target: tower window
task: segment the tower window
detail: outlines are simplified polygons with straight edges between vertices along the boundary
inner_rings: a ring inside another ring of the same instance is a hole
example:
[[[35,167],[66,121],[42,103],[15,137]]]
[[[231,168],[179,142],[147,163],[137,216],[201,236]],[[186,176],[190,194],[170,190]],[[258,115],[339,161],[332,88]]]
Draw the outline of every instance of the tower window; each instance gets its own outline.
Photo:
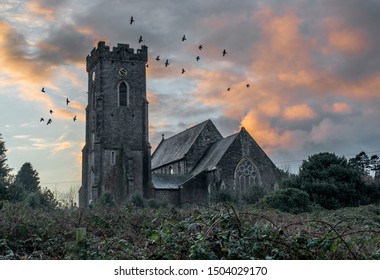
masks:
[[[111,165],[115,165],[115,152],[113,151],[111,151]]]
[[[128,96],[128,91],[127,84],[124,82],[122,82],[119,86],[119,106],[127,106]]]

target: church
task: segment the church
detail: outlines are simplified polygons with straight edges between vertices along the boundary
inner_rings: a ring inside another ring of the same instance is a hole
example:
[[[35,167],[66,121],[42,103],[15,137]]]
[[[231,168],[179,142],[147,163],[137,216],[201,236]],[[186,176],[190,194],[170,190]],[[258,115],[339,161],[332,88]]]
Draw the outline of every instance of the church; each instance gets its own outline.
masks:
[[[148,59],[148,48],[144,45],[136,51],[127,44],[119,44],[111,49],[101,40],[86,58],[86,68],[88,75],[88,103],[86,109],[86,121],[85,144],[82,150],[82,183],[79,193],[79,207],[86,207],[94,203],[105,193],[110,193],[115,201],[120,204],[126,202],[132,196],[137,194],[144,197],[165,201],[175,205],[185,202],[207,203],[213,193],[224,189],[243,194],[251,188],[260,187],[269,192],[277,188],[279,179],[277,168],[248,132],[243,127],[239,132],[224,138],[211,120],[206,120],[166,139],[163,134],[161,141],[153,153],[149,142],[148,105],[146,94],[146,66]]]

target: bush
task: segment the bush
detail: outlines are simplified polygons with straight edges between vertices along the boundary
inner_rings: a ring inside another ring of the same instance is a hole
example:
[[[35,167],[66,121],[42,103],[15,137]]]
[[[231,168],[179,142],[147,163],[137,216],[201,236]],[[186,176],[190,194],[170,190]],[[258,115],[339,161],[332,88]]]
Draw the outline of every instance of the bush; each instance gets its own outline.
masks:
[[[129,202],[133,204],[135,206],[139,208],[144,208],[145,206],[145,202],[143,198],[140,194],[135,194],[130,197]]]
[[[310,212],[312,208],[312,203],[308,194],[304,191],[298,189],[292,188],[288,188],[277,190],[264,197],[259,203],[259,206],[263,208],[270,208],[279,210],[285,212],[296,214],[304,212]]]
[[[105,192],[105,193],[101,195],[101,196],[96,203],[98,205],[96,206],[105,207],[112,207],[116,205],[113,197],[111,193],[109,192]]]
[[[257,203],[260,199],[264,197],[265,193],[265,191],[262,186],[256,185],[254,186],[253,186],[247,191],[239,195],[240,199],[244,204],[251,205]]]
[[[219,203],[230,202],[232,203],[237,201],[237,197],[235,193],[229,190],[225,189],[221,189],[210,195],[210,202],[213,203]]]

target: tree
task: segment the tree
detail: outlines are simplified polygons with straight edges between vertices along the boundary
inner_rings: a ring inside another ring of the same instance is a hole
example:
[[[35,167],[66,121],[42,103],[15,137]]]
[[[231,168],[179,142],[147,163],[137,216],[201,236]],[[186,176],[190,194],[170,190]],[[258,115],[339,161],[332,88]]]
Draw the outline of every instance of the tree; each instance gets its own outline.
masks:
[[[362,176],[367,167],[366,158],[363,154],[357,157],[355,161],[350,162],[344,157],[340,157],[332,153],[319,153],[310,157],[302,163],[298,177],[286,183],[288,187],[295,187],[305,191],[308,193],[312,201],[319,204],[326,209],[336,209],[342,207],[357,206],[363,203],[364,204],[372,203],[376,196],[370,195],[374,190],[367,191]]]
[[[0,200],[2,200],[6,198],[7,194],[7,186],[9,183],[10,174],[11,168],[10,169],[6,162],[7,160],[6,153],[7,149],[5,148],[5,144],[3,140],[1,133],[0,135]]]
[[[16,183],[23,185],[26,193],[35,192],[37,192],[40,188],[40,181],[38,172],[32,167],[31,163],[27,162],[23,164],[21,168],[18,172],[15,178]]]

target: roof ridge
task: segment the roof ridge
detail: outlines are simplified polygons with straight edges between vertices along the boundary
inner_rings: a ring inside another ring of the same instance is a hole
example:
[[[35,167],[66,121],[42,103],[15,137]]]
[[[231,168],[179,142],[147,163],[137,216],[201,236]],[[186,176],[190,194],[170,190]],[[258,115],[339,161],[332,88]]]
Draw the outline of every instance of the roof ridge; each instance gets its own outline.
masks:
[[[205,126],[208,121],[212,121],[209,119],[207,120],[202,122],[194,125],[185,129],[186,130],[183,130],[173,135],[166,139],[163,139],[163,141],[165,141],[177,136],[184,133],[184,132],[188,132],[187,131],[195,129],[195,128],[200,126],[203,125]]]

